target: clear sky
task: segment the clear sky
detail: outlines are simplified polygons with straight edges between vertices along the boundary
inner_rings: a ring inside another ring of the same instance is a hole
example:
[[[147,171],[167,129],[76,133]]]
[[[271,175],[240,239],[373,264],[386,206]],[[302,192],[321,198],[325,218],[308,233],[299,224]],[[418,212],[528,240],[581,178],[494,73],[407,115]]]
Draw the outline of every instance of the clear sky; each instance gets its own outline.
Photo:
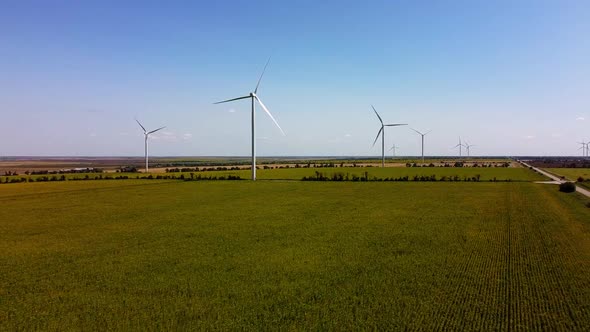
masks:
[[[143,136],[133,118],[137,117],[149,129],[168,126],[150,141],[151,155],[246,156],[250,154],[250,104],[247,100],[215,106],[212,102],[244,95],[253,90],[267,57],[273,55],[258,94],[287,133],[285,138],[260,108],[257,114],[259,155],[300,155],[353,156],[380,155],[380,146],[371,147],[380,125],[370,106],[374,105],[386,122],[403,122],[420,131],[433,130],[426,138],[426,155],[454,155],[459,136],[474,145],[473,155],[579,155],[577,141],[590,139],[590,1],[540,1],[135,1],[1,1],[0,5],[0,155],[122,156],[143,155]],[[407,127],[394,127],[386,131],[386,145],[400,145],[399,155],[419,155],[421,138]]]

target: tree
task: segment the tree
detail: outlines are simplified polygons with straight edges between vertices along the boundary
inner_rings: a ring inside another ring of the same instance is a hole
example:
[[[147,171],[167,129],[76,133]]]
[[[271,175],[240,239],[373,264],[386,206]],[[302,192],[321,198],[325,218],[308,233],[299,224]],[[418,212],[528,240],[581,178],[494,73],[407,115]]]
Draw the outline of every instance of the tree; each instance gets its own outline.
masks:
[[[574,183],[572,182],[564,182],[559,185],[559,191],[567,193],[571,193],[576,191],[576,187]]]

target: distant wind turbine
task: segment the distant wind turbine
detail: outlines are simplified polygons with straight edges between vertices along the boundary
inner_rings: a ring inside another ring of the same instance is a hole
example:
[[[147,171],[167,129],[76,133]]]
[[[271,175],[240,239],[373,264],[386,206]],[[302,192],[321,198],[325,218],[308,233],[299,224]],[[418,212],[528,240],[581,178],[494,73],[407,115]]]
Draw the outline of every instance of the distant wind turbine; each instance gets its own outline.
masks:
[[[427,134],[431,132],[431,130],[425,133],[423,133],[412,128],[410,128],[414,131],[420,135],[421,135],[422,151],[422,161],[424,164],[424,138]]]
[[[135,118],[136,121],[142,129],[144,133],[145,141],[145,172],[147,173],[149,169],[148,154],[148,139],[149,135],[158,131],[165,128],[166,127],[161,127],[159,128],[148,132],[142,124],[136,119]]]
[[[398,147],[394,144],[393,145],[389,150],[389,151],[393,151],[393,157],[396,157],[396,150],[397,150],[400,148]]]
[[[385,132],[384,128],[390,126],[399,126],[408,125],[406,124],[384,124],[381,117],[380,116],[376,110],[372,104],[371,106],[378,118],[381,124],[381,126],[380,130],[379,130],[374,142],[373,147],[381,134],[382,142],[382,167],[384,167],[385,153],[385,140],[384,136]]]
[[[266,63],[264,67],[263,71],[259,79],[255,88],[254,92],[250,92],[249,95],[235,98],[214,103],[214,104],[218,104],[225,103],[238,100],[250,98],[251,100],[251,129],[252,151],[252,180],[256,180],[256,144],[255,121],[255,100],[262,108],[271,119],[281,132],[284,137],[285,134],[280,126],[270,112],[257,95],[258,89],[263,76],[270,60],[270,57]]]
[[[477,145],[469,144],[465,141],[464,142],[464,147],[466,148],[467,152],[467,156],[470,156],[470,148]]]
[[[579,151],[581,148],[583,156],[587,156],[586,157],[589,155],[589,151],[590,141],[588,142],[581,142],[577,143],[582,145],[583,146],[578,149]]]
[[[459,143],[455,146],[452,148],[457,148],[458,146],[459,150],[459,157],[463,156],[462,155],[462,147],[464,146],[461,141],[461,139],[459,136]]]

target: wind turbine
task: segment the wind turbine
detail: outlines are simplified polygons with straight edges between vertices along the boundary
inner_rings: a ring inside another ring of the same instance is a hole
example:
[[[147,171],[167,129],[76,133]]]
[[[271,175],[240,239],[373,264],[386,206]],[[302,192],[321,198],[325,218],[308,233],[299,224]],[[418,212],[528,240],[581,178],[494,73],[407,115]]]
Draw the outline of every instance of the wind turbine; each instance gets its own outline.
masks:
[[[422,149],[422,163],[424,163],[424,138],[427,134],[431,132],[431,130],[425,133],[422,133],[412,128],[410,128],[414,131],[420,135],[421,135]]]
[[[578,142],[583,146],[578,149],[578,150],[582,149],[582,154],[587,157],[588,155],[590,143],[590,141],[588,142]]]
[[[470,148],[476,145],[472,145],[468,144],[465,140],[464,142],[464,145],[467,151],[467,155],[469,158],[470,154]]]
[[[384,128],[387,126],[399,126],[408,125],[406,124],[384,124],[381,117],[380,116],[376,110],[373,105],[371,105],[380,122],[381,122],[381,127],[377,135],[373,144],[373,148],[380,135],[381,135],[382,139],[382,167],[384,167],[385,153],[385,146],[384,141],[385,143],[384,132],[385,134]]]
[[[462,147],[464,146],[461,141],[461,139],[459,136],[459,142],[456,146],[452,147],[455,148],[459,147],[459,157],[463,156],[462,155]]]
[[[394,144],[393,145],[390,149],[389,151],[393,151],[393,156],[395,159],[396,155],[396,150],[400,148],[398,147]]]
[[[251,100],[251,129],[252,151],[252,180],[256,180],[256,145],[255,122],[255,100],[262,108],[272,120],[279,129],[284,137],[285,135],[282,129],[278,123],[274,118],[270,112],[257,95],[257,92],[262,78],[268,65],[270,58],[266,61],[263,71],[259,79],[255,88],[254,92],[250,92],[249,95],[235,98],[214,103],[214,104],[218,104],[225,103],[238,100],[250,98]]]
[[[161,127],[159,128],[148,132],[142,124],[136,119],[135,119],[144,132],[145,140],[145,171],[147,174],[149,165],[148,164],[148,139],[149,135],[158,131],[165,128],[166,127]]]

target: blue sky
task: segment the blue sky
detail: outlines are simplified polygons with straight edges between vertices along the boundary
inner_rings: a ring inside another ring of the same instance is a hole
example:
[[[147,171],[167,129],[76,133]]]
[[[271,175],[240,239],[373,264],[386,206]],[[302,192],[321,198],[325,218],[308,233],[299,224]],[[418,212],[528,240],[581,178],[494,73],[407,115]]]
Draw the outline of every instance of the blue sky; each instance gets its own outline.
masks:
[[[576,141],[590,140],[590,1],[304,1],[7,1],[0,3],[0,110],[2,126],[0,133],[0,155],[126,156],[143,154],[142,132],[134,121],[135,116],[149,128],[168,126],[150,141],[151,155],[245,156],[250,154],[249,101],[213,106],[214,101],[240,96],[252,91],[268,56],[273,56],[258,93],[287,134],[284,138],[262,111],[257,113],[258,155],[380,155],[380,146],[370,147],[380,126],[369,105],[373,104],[386,122],[404,122],[421,131],[433,130],[426,138],[426,155],[452,155],[459,136],[474,145],[473,155],[578,155]],[[400,127],[386,131],[386,145],[400,145],[399,155],[419,155],[421,138],[408,128]]]

